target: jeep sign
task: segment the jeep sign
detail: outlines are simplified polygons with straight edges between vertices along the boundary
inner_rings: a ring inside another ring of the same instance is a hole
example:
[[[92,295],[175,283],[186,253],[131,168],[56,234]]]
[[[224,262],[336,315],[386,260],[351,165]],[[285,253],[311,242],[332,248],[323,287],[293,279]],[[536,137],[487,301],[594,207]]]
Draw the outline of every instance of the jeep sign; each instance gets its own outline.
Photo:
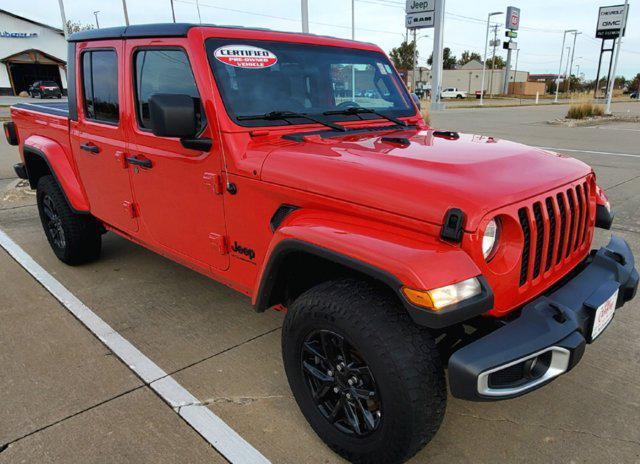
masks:
[[[620,29],[622,25],[623,18],[626,14],[628,18],[628,6],[625,14],[625,6],[623,5],[600,7],[599,11],[596,35],[597,38],[608,39],[614,39],[618,37]],[[626,31],[626,27],[623,33],[623,37]]]
[[[435,0],[406,0],[406,28],[413,29],[429,27],[433,27],[435,18]]]

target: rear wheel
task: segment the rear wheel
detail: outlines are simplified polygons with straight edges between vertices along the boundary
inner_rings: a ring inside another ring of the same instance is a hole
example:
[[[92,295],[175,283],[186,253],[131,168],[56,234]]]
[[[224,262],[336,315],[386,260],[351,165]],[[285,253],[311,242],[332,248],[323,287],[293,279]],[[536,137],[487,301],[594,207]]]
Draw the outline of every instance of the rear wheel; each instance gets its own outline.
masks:
[[[282,331],[283,359],[288,380],[295,398],[302,412],[316,433],[336,452],[348,460],[358,463],[395,463],[407,460],[428,443],[438,430],[444,415],[446,403],[446,391],[443,368],[433,339],[429,332],[412,322],[393,294],[367,281],[345,279],[321,284],[304,293],[289,308]]]
[[[87,214],[80,214],[73,212],[69,206],[63,193],[57,182],[51,175],[40,177],[37,187],[37,201],[40,218],[49,244],[58,258],[67,264],[74,265],[81,264],[95,260],[99,257],[101,249],[101,237],[100,228],[95,218]]]
[[[459,94],[455,97],[458,99],[462,99],[464,98],[462,94]]]

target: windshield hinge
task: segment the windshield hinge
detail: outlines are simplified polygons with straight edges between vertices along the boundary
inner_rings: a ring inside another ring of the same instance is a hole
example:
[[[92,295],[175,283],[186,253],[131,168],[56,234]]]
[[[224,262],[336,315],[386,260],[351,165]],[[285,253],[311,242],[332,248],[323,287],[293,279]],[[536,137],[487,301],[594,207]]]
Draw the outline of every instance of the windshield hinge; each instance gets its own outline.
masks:
[[[203,181],[206,186],[210,187],[213,192],[217,195],[222,194],[224,189],[222,178],[219,174],[209,173],[208,172],[203,174]]]

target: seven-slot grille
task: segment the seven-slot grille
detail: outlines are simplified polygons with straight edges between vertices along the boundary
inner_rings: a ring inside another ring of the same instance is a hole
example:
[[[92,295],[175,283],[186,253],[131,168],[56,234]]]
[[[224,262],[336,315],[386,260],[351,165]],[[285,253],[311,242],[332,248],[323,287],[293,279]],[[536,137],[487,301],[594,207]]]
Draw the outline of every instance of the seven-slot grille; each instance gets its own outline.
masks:
[[[548,271],[553,264],[559,264],[562,260],[570,258],[584,243],[587,237],[587,231],[589,219],[589,185],[585,182],[578,185],[550,196],[518,210],[518,217],[524,237],[520,271],[520,286],[540,276],[541,272]]]

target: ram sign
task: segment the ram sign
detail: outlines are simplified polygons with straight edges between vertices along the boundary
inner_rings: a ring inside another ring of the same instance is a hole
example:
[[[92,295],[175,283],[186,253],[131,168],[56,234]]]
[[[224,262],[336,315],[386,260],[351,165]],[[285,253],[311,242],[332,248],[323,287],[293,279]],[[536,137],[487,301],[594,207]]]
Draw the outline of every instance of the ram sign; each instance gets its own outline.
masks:
[[[434,26],[435,16],[435,0],[406,0],[406,28],[413,29],[432,27]]]
[[[625,15],[628,17],[628,5],[625,13],[625,6],[623,5],[600,7],[599,11],[596,35],[597,38],[608,39],[613,39],[617,38]],[[626,26],[623,32],[623,37],[626,30]]]

